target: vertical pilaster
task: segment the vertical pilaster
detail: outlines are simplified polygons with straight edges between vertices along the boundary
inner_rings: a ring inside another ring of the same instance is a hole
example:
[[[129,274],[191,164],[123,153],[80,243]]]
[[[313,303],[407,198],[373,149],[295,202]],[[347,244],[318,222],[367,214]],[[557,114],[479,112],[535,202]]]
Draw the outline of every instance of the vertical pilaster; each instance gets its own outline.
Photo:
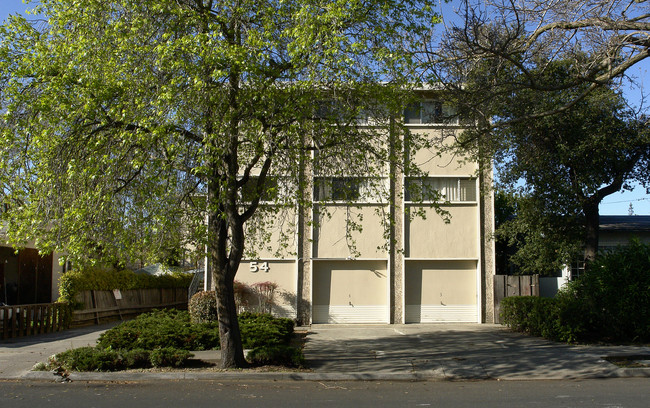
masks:
[[[389,214],[390,220],[390,230],[389,237],[390,241],[389,262],[388,268],[390,279],[390,323],[395,324],[404,324],[403,316],[404,298],[403,287],[404,289],[404,254],[403,250],[404,234],[403,216],[404,212],[403,181],[403,166],[396,164],[403,160],[403,153],[394,121],[392,118],[389,137],[390,157],[389,182],[390,194],[390,209]]]
[[[494,220],[494,206],[493,181],[491,165],[491,161],[484,161],[488,164],[483,167],[479,174],[480,192],[480,209],[481,227],[480,231],[481,237],[481,277],[483,282],[481,291],[482,307],[482,323],[492,323],[496,322],[494,312],[494,286],[495,264],[495,250],[494,233],[495,229]]]
[[[306,325],[311,323],[312,309],[312,275],[311,264],[312,250],[311,229],[313,210],[312,206],[313,178],[312,166],[308,156],[309,153],[305,152],[301,158],[299,179],[300,199],[298,205],[297,238],[297,321],[299,325]]]

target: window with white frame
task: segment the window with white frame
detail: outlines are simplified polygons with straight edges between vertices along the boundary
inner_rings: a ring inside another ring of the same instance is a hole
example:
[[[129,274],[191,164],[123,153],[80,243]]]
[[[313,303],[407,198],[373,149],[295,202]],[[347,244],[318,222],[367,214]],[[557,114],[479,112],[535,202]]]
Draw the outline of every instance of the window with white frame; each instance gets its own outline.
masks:
[[[583,260],[576,260],[571,263],[571,269],[570,280],[575,280],[579,278],[580,278],[580,276],[584,274],[586,267],[586,262]]]
[[[414,103],[407,106],[404,112],[404,124],[443,124],[454,125],[459,123],[456,109],[452,106],[441,101],[431,100],[426,100]]]
[[[465,177],[421,177],[419,178],[407,178],[405,185],[405,197],[406,201],[437,201],[460,202],[476,202],[476,179]]]
[[[385,186],[386,180],[382,178],[358,177],[316,177],[314,180],[314,201],[342,201],[365,202],[381,202],[382,193],[385,191]]]

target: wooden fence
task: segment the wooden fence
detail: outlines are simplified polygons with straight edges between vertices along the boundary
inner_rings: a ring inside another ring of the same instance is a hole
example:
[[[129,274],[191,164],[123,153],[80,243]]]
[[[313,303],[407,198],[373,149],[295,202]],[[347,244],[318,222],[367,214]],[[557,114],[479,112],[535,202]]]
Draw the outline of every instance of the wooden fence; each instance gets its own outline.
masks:
[[[539,275],[494,275],[494,309],[495,323],[501,323],[500,308],[501,299],[511,296],[539,296],[540,292]]]
[[[7,306],[0,307],[0,332],[3,339],[13,338],[60,331],[68,328],[70,321],[70,310],[68,304],[58,303],[48,303],[46,304],[38,304]]]
[[[96,324],[133,317],[138,314],[158,308],[187,308],[187,288],[174,288],[170,289],[145,289],[102,291],[83,291],[77,295],[77,301],[83,304],[83,309],[73,311],[72,326],[80,326]]]

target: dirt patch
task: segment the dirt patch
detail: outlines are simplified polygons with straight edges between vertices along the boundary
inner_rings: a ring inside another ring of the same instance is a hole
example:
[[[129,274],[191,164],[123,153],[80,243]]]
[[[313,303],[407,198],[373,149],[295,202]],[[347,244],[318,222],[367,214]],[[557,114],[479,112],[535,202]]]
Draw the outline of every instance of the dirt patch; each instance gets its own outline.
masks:
[[[603,359],[622,368],[650,368],[650,355],[623,355],[621,356],[608,356]]]

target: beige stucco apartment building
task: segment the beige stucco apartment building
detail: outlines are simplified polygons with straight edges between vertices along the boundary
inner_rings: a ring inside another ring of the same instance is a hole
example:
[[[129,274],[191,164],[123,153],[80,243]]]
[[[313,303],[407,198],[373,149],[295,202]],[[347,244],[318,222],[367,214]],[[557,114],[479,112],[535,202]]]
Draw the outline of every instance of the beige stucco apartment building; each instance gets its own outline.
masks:
[[[269,245],[260,245],[255,256],[242,262],[235,280],[249,284],[268,281],[277,283],[274,313],[298,319],[302,323],[392,323],[493,322],[492,282],[494,273],[493,224],[493,209],[491,193],[482,193],[481,184],[491,184],[491,174],[480,174],[478,164],[453,155],[425,149],[411,157],[428,176],[411,179],[398,168],[387,166],[379,178],[357,178],[341,177],[324,179],[317,173],[307,173],[313,195],[312,208],[284,210],[284,216],[273,215],[265,227],[270,236]],[[451,143],[462,128],[457,119],[444,116],[450,109],[432,96],[424,95],[418,109],[408,109],[403,120],[409,132],[424,134],[440,143]],[[415,200],[412,185],[438,190],[446,198],[440,208],[448,212],[449,222],[435,212],[429,200]],[[337,186],[344,184],[355,192],[354,205],[337,200]],[[394,205],[387,204],[371,193],[373,183],[386,187]],[[277,249],[281,234],[291,237],[282,250]],[[350,221],[361,227],[361,231],[350,228]],[[411,216],[417,212],[426,216]]]

